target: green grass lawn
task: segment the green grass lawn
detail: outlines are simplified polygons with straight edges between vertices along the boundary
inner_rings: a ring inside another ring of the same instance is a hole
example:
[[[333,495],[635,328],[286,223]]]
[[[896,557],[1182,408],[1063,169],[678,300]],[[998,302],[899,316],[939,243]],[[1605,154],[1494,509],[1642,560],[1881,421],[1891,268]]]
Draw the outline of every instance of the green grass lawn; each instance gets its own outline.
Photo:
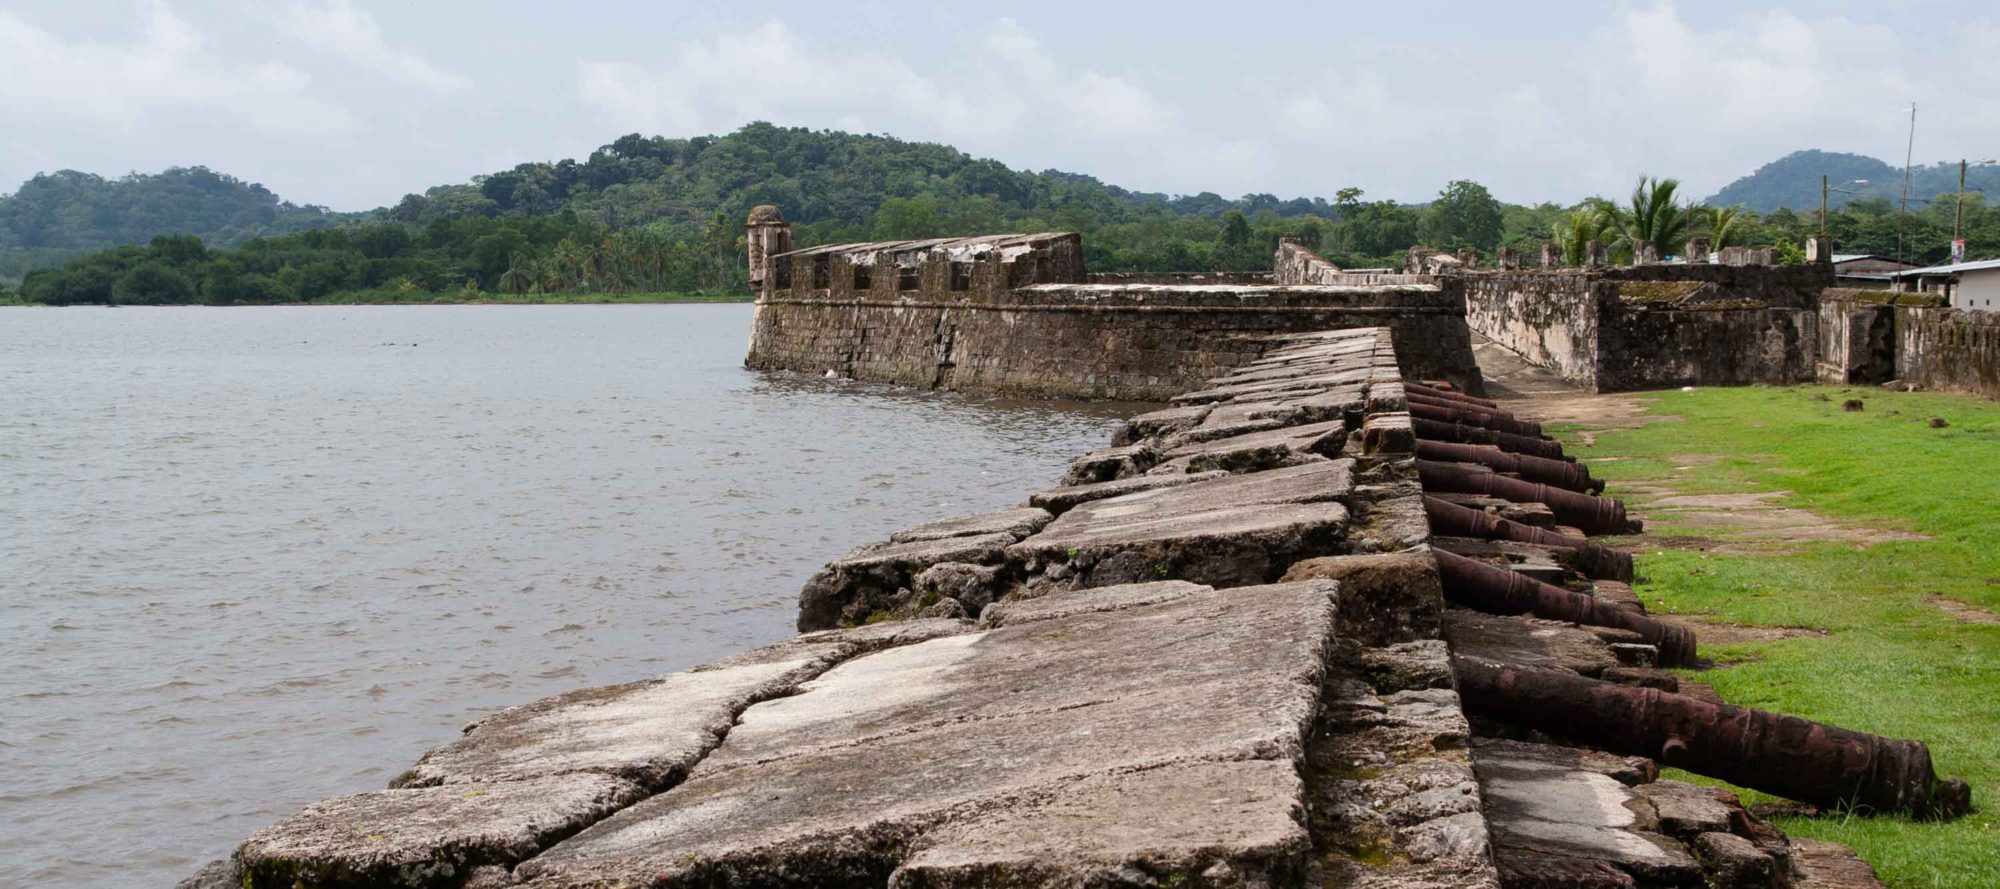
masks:
[[[1966,622],[1923,600],[1939,596],[2000,613],[2000,404],[1954,395],[1888,392],[1868,387],[1756,387],[1638,395],[1649,412],[1684,419],[1598,433],[1594,445],[1578,445],[1574,429],[1553,429],[1610,486],[1607,493],[1642,505],[1647,497],[1620,493],[1621,484],[1643,479],[1690,493],[1789,490],[1783,504],[1811,510],[1836,522],[1920,534],[1931,539],[1873,544],[1819,542],[1754,555],[1650,548],[1639,553],[1637,588],[1650,610],[1698,614],[1733,624],[1820,628],[1830,635],[1702,648],[1725,667],[1692,675],[1735,703],[1793,713],[1839,726],[1928,742],[1940,775],[1963,777],[1973,784],[1976,813],[1952,824],[1918,823],[1897,816],[1786,818],[1779,823],[1786,832],[1854,846],[1891,887],[1996,887],[2000,879],[2000,624]],[[1731,530],[1649,521],[1647,531],[1731,541]],[[1844,412],[1842,400],[1864,399],[1865,411]],[[1949,426],[1933,429],[1926,420],[1944,417]]]

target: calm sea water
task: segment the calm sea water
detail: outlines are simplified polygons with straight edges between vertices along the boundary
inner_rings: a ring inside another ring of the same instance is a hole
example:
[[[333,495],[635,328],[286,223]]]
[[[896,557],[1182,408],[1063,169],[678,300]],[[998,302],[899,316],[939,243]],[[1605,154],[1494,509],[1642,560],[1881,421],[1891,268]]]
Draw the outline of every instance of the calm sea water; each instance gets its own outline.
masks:
[[[798,587],[827,558],[920,520],[1010,505],[1056,478],[1069,458],[1103,443],[1121,407],[990,401],[742,369],[750,306],[634,306],[0,309],[0,885],[168,886],[253,831],[325,796],[378,788],[421,753],[488,710],[571,689],[656,675],[789,635]]]

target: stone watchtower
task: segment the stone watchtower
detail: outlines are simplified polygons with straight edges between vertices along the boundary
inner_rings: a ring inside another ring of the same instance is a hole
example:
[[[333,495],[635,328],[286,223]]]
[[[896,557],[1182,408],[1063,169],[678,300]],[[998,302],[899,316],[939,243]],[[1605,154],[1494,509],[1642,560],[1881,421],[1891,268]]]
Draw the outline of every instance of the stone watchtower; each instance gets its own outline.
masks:
[[[760,205],[751,210],[747,223],[747,244],[749,284],[754,292],[762,293],[772,270],[770,257],[793,250],[791,228],[775,205]]]

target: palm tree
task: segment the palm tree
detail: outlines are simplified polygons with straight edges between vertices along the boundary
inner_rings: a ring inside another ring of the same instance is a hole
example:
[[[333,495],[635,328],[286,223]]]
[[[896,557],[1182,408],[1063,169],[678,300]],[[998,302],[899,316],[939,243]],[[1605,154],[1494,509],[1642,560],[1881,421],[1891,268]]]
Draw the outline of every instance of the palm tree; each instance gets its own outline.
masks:
[[[510,267],[498,278],[497,285],[504,292],[517,295],[536,289],[539,283],[539,272],[533,259],[524,253],[516,253],[511,258]]]
[[[1677,180],[1643,177],[1632,193],[1629,206],[1617,208],[1616,219],[1624,249],[1636,253],[1639,242],[1649,243],[1661,250],[1672,250],[1685,241],[1694,224],[1694,207],[1677,200],[1679,184]]]
[[[1719,250],[1725,247],[1742,246],[1747,238],[1747,230],[1753,221],[1741,207],[1703,207],[1701,211],[1701,220],[1708,236],[1712,249]]]
[[[1598,199],[1593,199],[1571,210],[1568,218],[1557,220],[1553,226],[1553,239],[1563,253],[1565,265],[1574,267],[1583,265],[1586,258],[1587,244],[1591,241],[1605,242],[1614,225],[1613,215],[1607,204]]]

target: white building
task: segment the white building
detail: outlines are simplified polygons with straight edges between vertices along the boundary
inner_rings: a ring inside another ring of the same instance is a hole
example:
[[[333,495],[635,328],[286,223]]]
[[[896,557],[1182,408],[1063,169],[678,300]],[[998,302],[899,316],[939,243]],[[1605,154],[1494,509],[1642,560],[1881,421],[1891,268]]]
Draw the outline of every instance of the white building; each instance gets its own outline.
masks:
[[[1893,274],[1897,291],[1937,293],[1945,297],[1954,308],[1985,311],[2000,311],[2000,260],[1987,260],[1954,265],[1943,265],[1909,270]]]

